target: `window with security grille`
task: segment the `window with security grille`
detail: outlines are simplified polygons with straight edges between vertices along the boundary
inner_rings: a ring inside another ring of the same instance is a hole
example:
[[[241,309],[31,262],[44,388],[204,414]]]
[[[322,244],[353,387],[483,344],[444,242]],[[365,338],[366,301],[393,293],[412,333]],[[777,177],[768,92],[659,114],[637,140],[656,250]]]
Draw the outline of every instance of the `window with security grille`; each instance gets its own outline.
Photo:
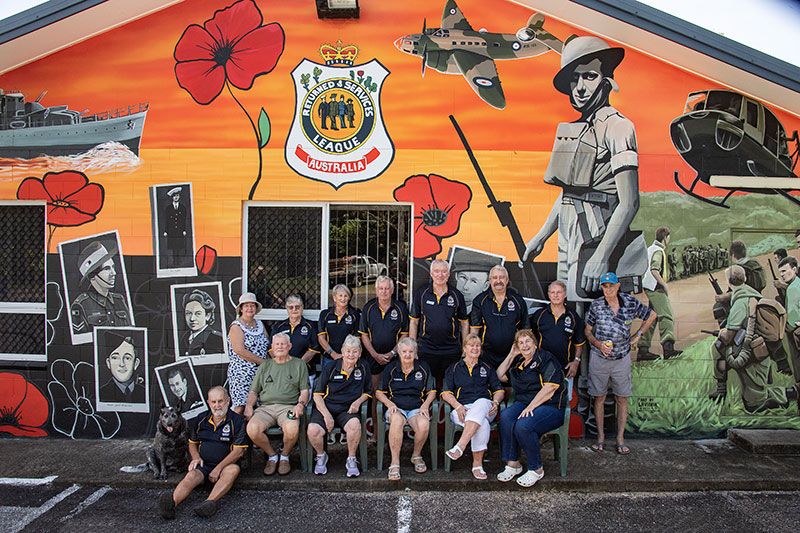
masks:
[[[244,254],[246,290],[254,292],[265,308],[260,317],[273,320],[285,318],[284,299],[291,294],[299,294],[303,299],[308,318],[314,318],[318,311],[331,305],[329,290],[338,284],[345,284],[353,291],[352,306],[361,307],[375,295],[374,282],[379,275],[388,275],[395,281],[396,295],[404,299],[410,276],[411,228],[411,206],[403,204],[377,205],[329,204],[299,205],[248,203],[245,208],[246,239]]]
[[[0,360],[13,361],[46,361],[46,357],[45,252],[45,203],[0,202],[0,225],[4,230],[0,235]]]

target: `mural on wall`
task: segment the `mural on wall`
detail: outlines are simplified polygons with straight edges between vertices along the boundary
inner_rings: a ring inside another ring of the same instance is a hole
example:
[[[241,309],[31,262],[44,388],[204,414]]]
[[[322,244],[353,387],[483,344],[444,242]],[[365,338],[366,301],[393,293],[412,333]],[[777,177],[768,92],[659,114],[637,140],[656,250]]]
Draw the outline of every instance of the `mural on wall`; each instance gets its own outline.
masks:
[[[455,286],[464,296],[468,314],[471,310],[473,299],[480,293],[489,288],[489,272],[494,265],[504,265],[505,257],[498,255],[457,245],[451,247],[448,254],[448,262],[450,267],[451,279],[455,281]]]
[[[149,104],[143,103],[93,114],[68,109],[68,105],[46,106],[41,103],[48,91],[44,91],[33,101],[27,101],[27,95],[16,91],[5,92],[0,88],[0,158],[32,159],[47,156],[60,156],[81,154],[91,150],[109,150],[134,159],[138,156],[141,137]]]
[[[73,345],[92,342],[92,328],[99,326],[124,326],[135,325],[131,305],[131,300],[118,232],[95,235],[72,241],[61,242],[58,246],[64,285],[65,299],[70,309],[69,318]],[[117,271],[121,275],[117,284]]]
[[[263,24],[263,14],[252,0],[242,0],[214,13],[213,17],[205,22],[203,26],[192,24],[185,29],[174,48],[175,74],[178,84],[189,93],[197,104],[207,105],[214,101],[225,88],[245,115],[252,127],[259,158],[258,171],[248,197],[252,200],[262,175],[262,150],[267,144],[271,135],[270,121],[265,109],[261,108],[256,123],[232,90],[231,86],[243,91],[251,89],[256,77],[269,73],[274,69],[283,51],[285,38],[283,29],[279,23]]]
[[[121,328],[97,327],[94,345],[94,357],[96,404],[97,411],[136,412],[149,413],[149,359],[146,328]]]
[[[354,65],[359,49],[353,45],[342,46],[339,40],[336,45],[323,44],[318,51],[325,61],[324,65],[305,59],[292,71],[296,97],[294,118],[285,145],[286,163],[301,176],[328,183],[336,189],[345,184],[374,179],[385,171],[394,158],[394,146],[383,121],[381,98],[383,84],[389,72],[376,58],[364,64]]]
[[[496,109],[504,109],[506,105],[505,97],[494,61],[535,57],[550,51],[561,52],[562,42],[544,28],[544,16],[537,13],[532,14],[526,26],[520,29],[515,34],[493,33],[484,30],[474,31],[454,0],[448,0],[444,7],[440,28],[427,28],[424,20],[422,33],[406,35],[397,39],[394,44],[401,52],[420,57],[422,61],[422,77],[427,67],[446,74],[460,74],[483,101]]]
[[[176,360],[191,359],[195,365],[204,365],[228,362],[228,349],[225,337],[227,330],[223,309],[222,286],[221,282],[178,285],[171,286],[173,313],[173,326]]]
[[[4,74],[0,85],[37,93],[51,87],[49,99],[82,109],[126,107],[128,102],[151,101],[147,133],[136,146],[136,164],[99,162],[96,145],[83,154],[26,160],[0,159],[0,198],[46,201],[50,236],[59,253],[47,256],[47,364],[0,378],[30,385],[24,403],[0,386],[3,422],[18,408],[20,428],[31,423],[38,433],[69,438],[152,437],[161,400],[170,403],[185,390],[190,409],[210,386],[225,383],[227,358],[225,337],[245,275],[257,280],[244,258],[250,243],[241,201],[248,199],[293,204],[324,202],[357,208],[399,202],[413,204],[413,235],[405,228],[396,241],[414,256],[414,283],[427,282],[429,260],[450,254],[454,282],[465,294],[483,287],[490,264],[505,263],[513,284],[533,308],[545,299],[542,288],[557,277],[568,281],[570,301],[579,308],[596,294],[598,277],[608,269],[625,276],[627,288],[656,309],[663,323],[633,351],[634,394],[630,402],[629,429],[643,433],[673,435],[717,434],[728,427],[800,427],[794,395],[797,369],[795,267],[788,259],[800,257],[795,240],[797,207],[787,183],[769,180],[795,178],[798,111],[785,111],[629,48],[590,35],[552,16],[547,19],[518,3],[459,0],[466,13],[492,30],[474,30],[454,1],[446,1],[440,28],[425,28],[431,2],[374,3],[368,17],[344,23],[300,16],[294,3],[274,0],[200,0],[177,4]],[[716,293],[709,272],[724,295],[729,286],[723,269],[750,260],[762,265],[765,282],[757,293],[784,306],[787,327],[764,339],[766,358],[753,340],[717,351]],[[583,384],[577,379],[569,434],[578,437],[594,429]],[[709,186],[718,174],[750,178],[757,188],[723,181],[722,192]],[[46,389],[50,412],[38,407],[27,415],[34,388]],[[730,258],[730,244],[740,240],[746,245],[745,258]],[[373,281],[353,287],[356,298],[372,296]],[[116,350],[129,360],[112,372],[109,361]],[[429,75],[420,83],[421,68],[464,77]],[[119,401],[108,384],[124,394],[126,380],[131,394]],[[516,34],[495,33],[527,21]],[[394,38],[423,23],[422,33]],[[0,127],[0,150],[10,144]],[[297,248],[310,239],[296,231]],[[278,303],[288,295],[269,292]],[[371,60],[356,65],[356,53]],[[269,145],[272,135],[287,142]]]
[[[34,177],[25,178],[19,185],[16,195],[19,200],[43,200],[47,202],[47,221],[48,227],[47,248],[50,252],[53,235],[58,227],[73,226],[79,226],[95,220],[97,215],[103,207],[105,192],[101,184],[90,182],[87,176],[81,172],[70,171],[48,172],[41,179]]]
[[[164,405],[178,407],[180,402],[181,414],[187,420],[192,419],[207,409],[204,399],[205,397],[198,381],[191,358],[155,368],[154,371],[157,378]]]
[[[157,266],[156,271],[158,277],[170,277],[193,276],[197,274],[197,269],[194,262],[195,241],[193,200],[191,183],[157,185],[151,188],[154,243],[154,252]]]
[[[0,389],[3,393],[0,397],[0,434],[7,434],[14,437],[47,437],[47,431],[41,427],[47,422],[50,408],[47,401],[42,392],[22,375],[14,373],[2,372],[0,376]]]
[[[692,92],[688,95],[683,115],[673,120],[670,126],[670,137],[680,156],[698,173],[688,188],[680,181],[677,170],[675,174],[675,183],[687,194],[712,205],[729,208],[725,203],[736,190],[744,190],[766,194],[778,194],[800,206],[800,201],[788,192],[800,189],[800,183],[769,178],[798,178],[794,171],[800,156],[800,142],[796,129],[791,137],[787,136],[785,128],[770,109],[758,101],[730,90],[708,90]],[[698,182],[709,184],[728,190],[724,198],[716,201],[695,193],[694,189]],[[738,186],[725,187],[725,179],[730,176],[744,176],[752,178]],[[716,183],[711,183],[713,175],[718,177]]]

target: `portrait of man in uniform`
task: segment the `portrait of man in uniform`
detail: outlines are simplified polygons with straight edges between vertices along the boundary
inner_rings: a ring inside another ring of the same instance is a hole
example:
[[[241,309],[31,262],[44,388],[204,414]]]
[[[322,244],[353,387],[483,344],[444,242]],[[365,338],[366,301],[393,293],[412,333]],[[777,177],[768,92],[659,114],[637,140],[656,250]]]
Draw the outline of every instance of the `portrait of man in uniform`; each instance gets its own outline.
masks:
[[[91,342],[94,327],[121,327],[134,325],[126,276],[120,250],[118,234],[116,232],[98,235],[80,240],[60,243],[59,247],[65,291],[65,297],[70,309],[69,317],[73,345]]]
[[[196,267],[194,263],[194,239],[191,182],[182,184],[165,184],[152,187],[153,219],[155,254],[157,258],[157,277],[168,277],[196,275]]]
[[[201,389],[191,360],[186,360],[154,368],[164,403],[171,406],[176,406],[180,401],[182,406],[182,414],[185,419],[189,420],[206,409]]]
[[[177,361],[191,358],[195,365],[227,363],[227,344],[225,338],[226,327],[224,314],[221,281],[197,284],[175,285],[171,286],[172,298],[174,334]]]
[[[100,327],[96,330],[96,336],[94,344],[96,388],[96,410],[101,411],[149,412],[149,391],[147,349],[147,336],[145,328],[114,328]]]
[[[643,277],[648,267],[646,244],[642,233],[631,231],[630,224],[639,209],[638,147],[633,123],[609,104],[610,93],[620,90],[613,73],[624,57],[624,48],[610,47],[604,40],[590,36],[568,38],[562,51],[561,68],[554,78],[553,84],[557,91],[569,97],[570,104],[581,115],[576,121],[558,124],[554,145],[543,182],[562,188],[543,226],[527,245],[522,261],[531,260],[541,253],[546,242],[554,233],[558,232],[558,264],[557,279],[566,280],[568,300],[585,302],[600,296],[600,278],[607,270],[616,272],[623,292],[641,292]]]
[[[467,308],[467,313],[471,312],[473,299],[480,293],[489,288],[489,272],[494,265],[503,265],[505,257],[460,246],[452,246],[449,253],[449,262],[451,274],[450,282],[463,294]]]

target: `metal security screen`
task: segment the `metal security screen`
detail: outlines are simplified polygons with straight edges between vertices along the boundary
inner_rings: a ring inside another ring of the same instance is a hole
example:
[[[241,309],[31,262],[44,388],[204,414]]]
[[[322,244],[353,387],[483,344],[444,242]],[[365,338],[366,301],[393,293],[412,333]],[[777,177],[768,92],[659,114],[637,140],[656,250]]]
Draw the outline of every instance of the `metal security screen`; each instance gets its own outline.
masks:
[[[283,206],[249,206],[247,216],[247,290],[254,292],[266,309],[283,309],[285,297],[292,294],[299,294],[303,299],[307,309],[319,309],[321,305],[322,253],[322,231],[323,207]]]
[[[45,205],[19,202],[0,203],[0,226],[3,230],[0,234],[0,361],[46,362],[46,315],[45,292],[46,283],[45,270]]]

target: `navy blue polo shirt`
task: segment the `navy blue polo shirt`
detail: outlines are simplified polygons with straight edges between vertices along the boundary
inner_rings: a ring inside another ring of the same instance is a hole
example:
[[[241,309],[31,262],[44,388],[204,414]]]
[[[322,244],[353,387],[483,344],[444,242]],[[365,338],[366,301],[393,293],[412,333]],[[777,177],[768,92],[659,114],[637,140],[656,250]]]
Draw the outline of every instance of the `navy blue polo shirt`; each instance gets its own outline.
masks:
[[[496,368],[505,359],[512,347],[516,331],[525,328],[527,324],[527,305],[519,294],[511,288],[507,288],[506,295],[502,305],[498,305],[491,288],[484,291],[474,298],[470,317],[470,326],[483,328],[481,334],[483,352],[481,357]]]
[[[409,374],[405,374],[402,370],[400,359],[395,359],[389,363],[383,371],[379,390],[388,396],[400,409],[407,410],[417,409],[422,405],[428,393],[435,390],[435,380],[427,363],[418,360],[414,360],[414,368]]]
[[[345,338],[350,334],[357,334],[360,318],[360,311],[356,308],[348,306],[348,312],[342,316],[337,315],[334,307],[321,311],[318,323],[318,336],[324,336],[333,350],[340,353]]]
[[[410,314],[410,318],[419,320],[417,338],[420,354],[439,356],[461,355],[460,337],[460,322],[468,321],[465,301],[462,293],[455,288],[448,285],[448,291],[440,297],[435,294],[432,282],[417,290],[414,297]]]
[[[322,396],[328,409],[336,413],[348,410],[351,404],[364,394],[371,396],[371,375],[363,361],[359,359],[349,375],[342,370],[342,359],[338,359],[324,369],[316,381],[314,394]]]
[[[358,330],[360,334],[367,335],[376,352],[382,354],[390,352],[395,347],[401,336],[408,334],[409,322],[408,309],[406,303],[392,298],[390,307],[384,312],[381,308],[376,297],[367,302],[362,311]]]
[[[538,309],[531,315],[530,326],[538,340],[538,344],[542,349],[551,353],[556,356],[564,368],[573,358],[572,347],[582,345],[586,343],[584,323],[575,311],[566,308],[560,317],[556,318],[549,305]]]
[[[291,344],[290,355],[294,357],[301,358],[309,349],[317,353],[321,352],[318,343],[316,327],[311,323],[302,316],[297,326],[292,327],[288,318],[272,327],[271,339],[278,333],[285,333],[289,335]]]
[[[566,388],[564,384],[564,373],[558,359],[549,352],[537,348],[531,360],[526,366],[522,356],[518,356],[511,365],[506,375],[510,380],[515,396],[515,402],[529,403],[543,387],[544,384],[555,384],[558,388],[550,399],[543,405],[550,405],[560,409],[567,406]]]
[[[190,442],[198,445],[199,453],[204,465],[212,468],[218,464],[235,448],[247,448],[249,440],[246,431],[246,421],[243,416],[229,409],[224,420],[218,425],[214,424],[212,412],[208,411],[193,419],[190,425]]]
[[[447,368],[444,378],[442,395],[446,392],[452,393],[461,404],[470,404],[481,398],[492,399],[494,393],[503,389],[494,368],[484,362],[479,361],[471,369],[463,358]]]

